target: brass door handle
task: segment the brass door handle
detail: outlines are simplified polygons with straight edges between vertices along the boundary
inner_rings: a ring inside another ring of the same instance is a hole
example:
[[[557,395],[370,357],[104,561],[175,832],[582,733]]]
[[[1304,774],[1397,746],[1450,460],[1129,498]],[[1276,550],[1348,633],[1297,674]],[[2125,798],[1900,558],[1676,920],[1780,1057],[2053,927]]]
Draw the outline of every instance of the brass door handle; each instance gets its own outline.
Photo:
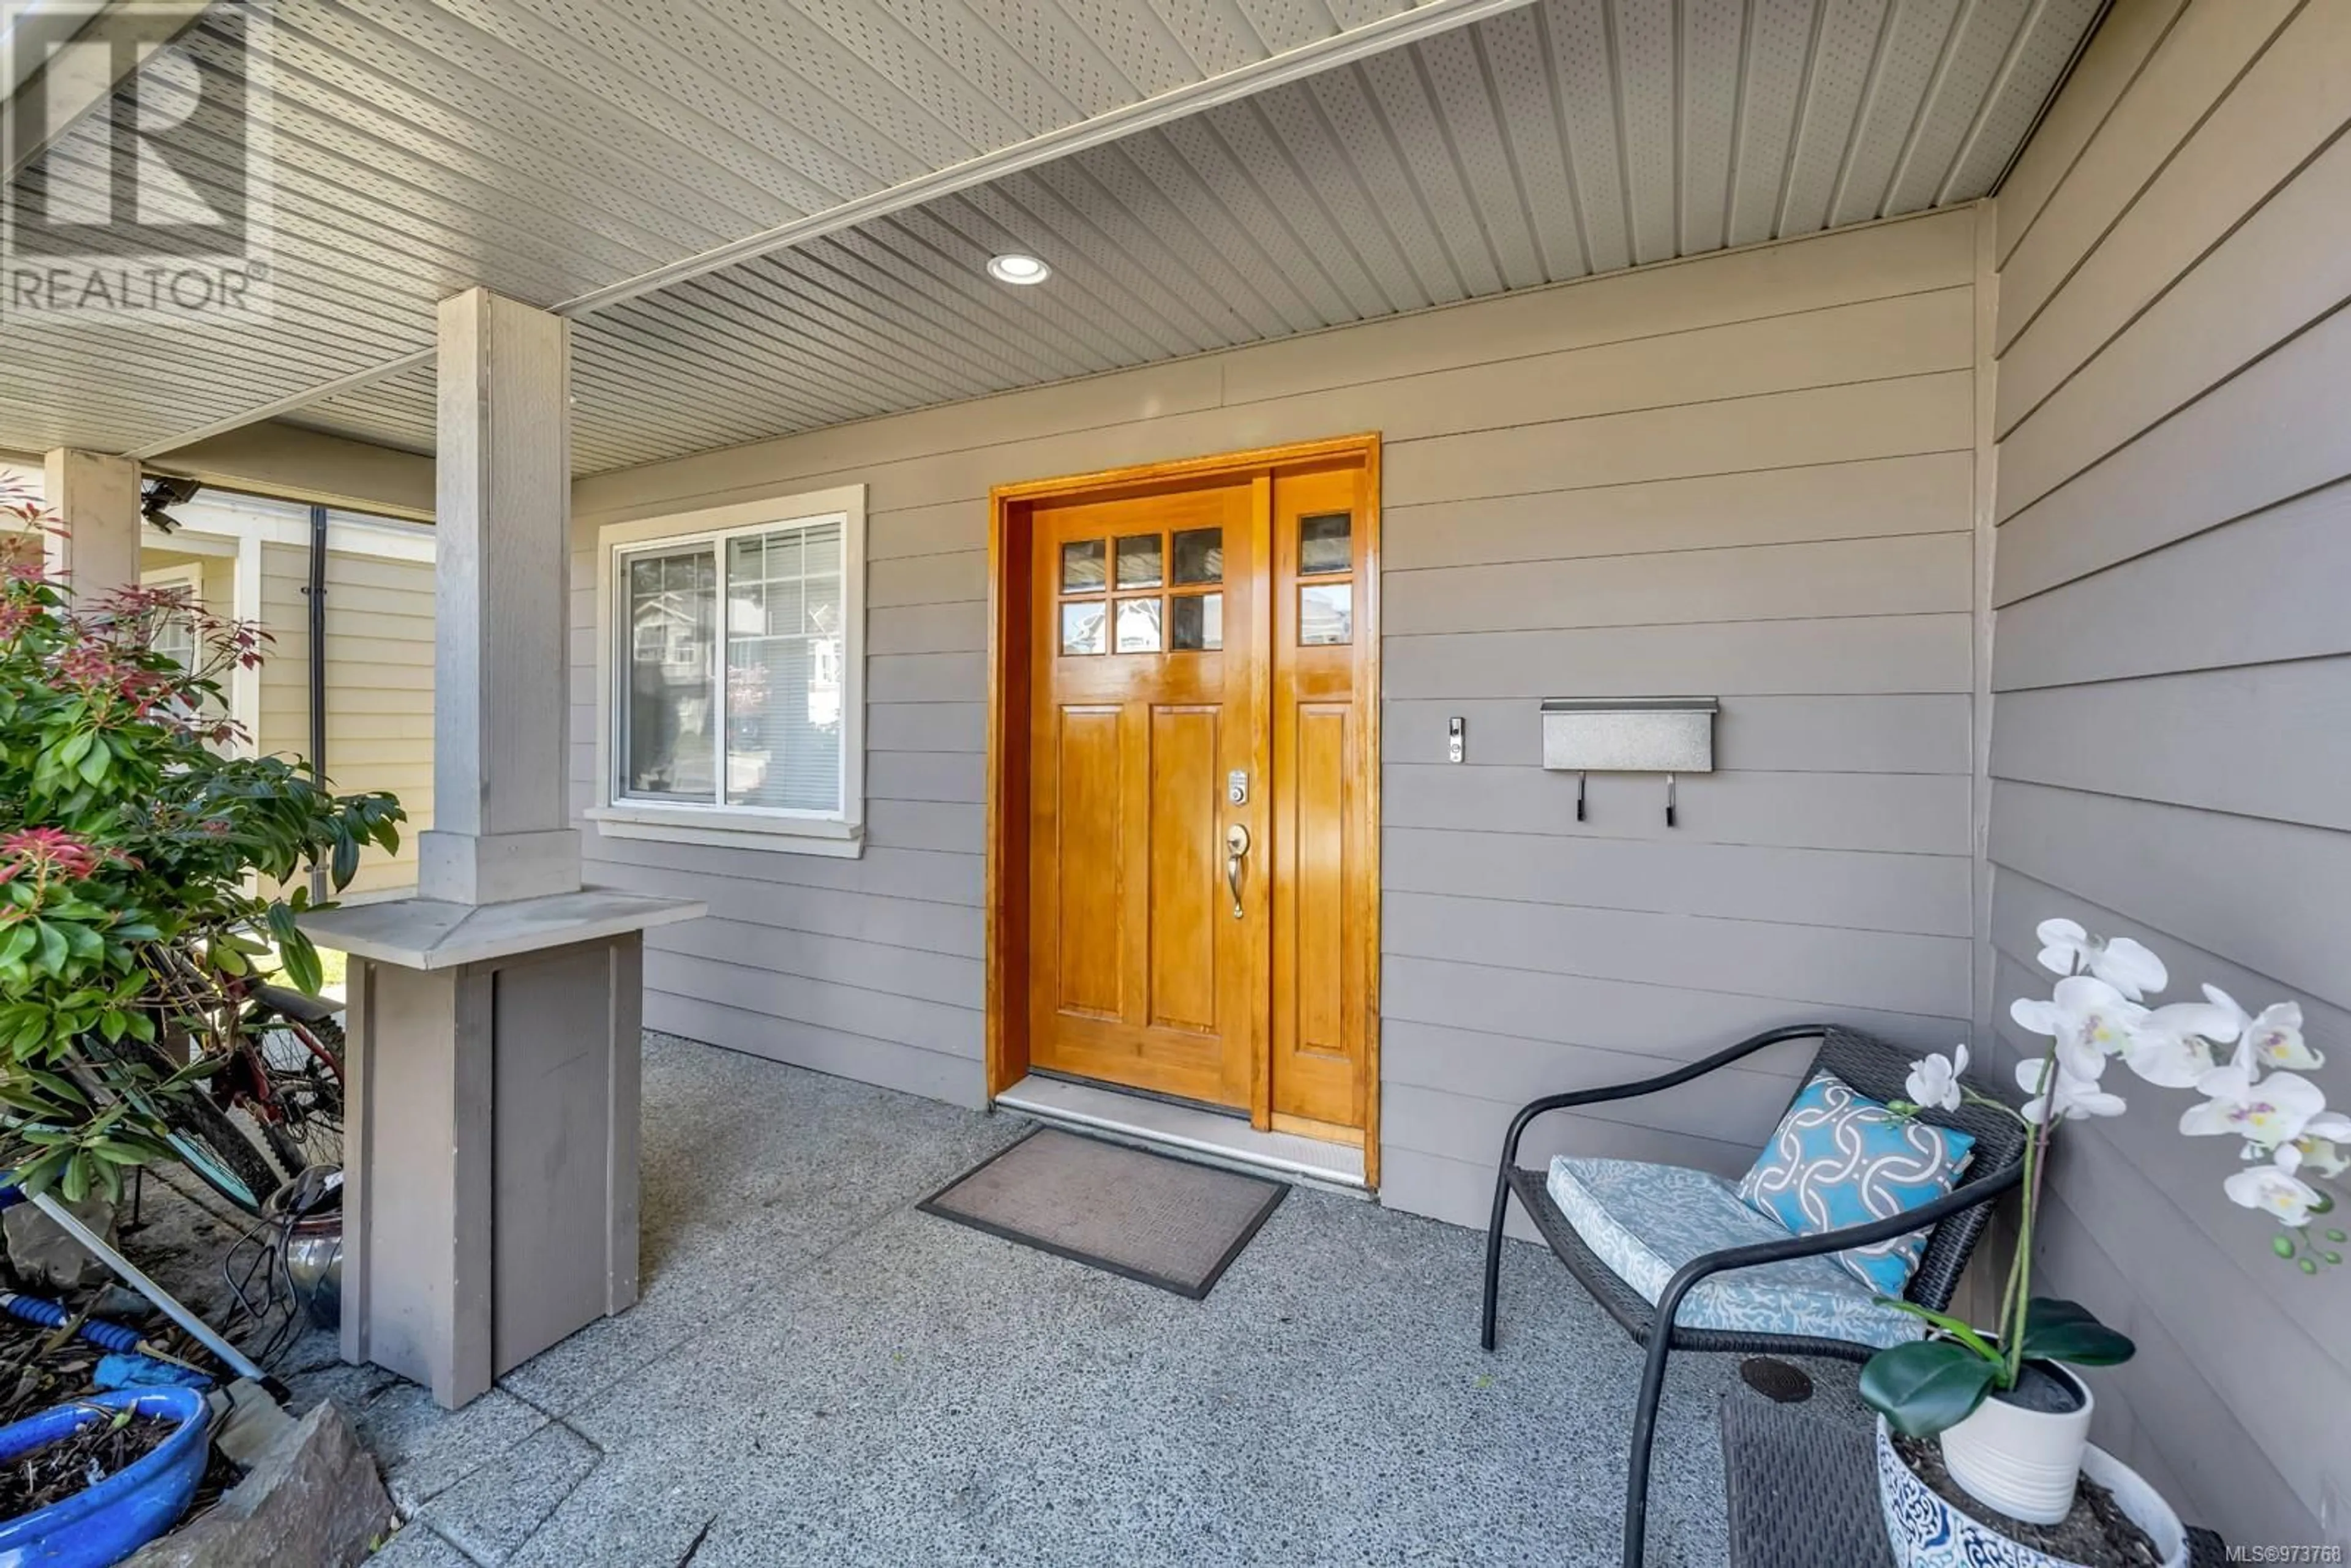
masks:
[[[1226,837],[1228,885],[1233,901],[1232,915],[1237,919],[1245,918],[1245,908],[1242,898],[1243,864],[1250,845],[1250,836],[1246,826],[1235,822],[1228,828]]]

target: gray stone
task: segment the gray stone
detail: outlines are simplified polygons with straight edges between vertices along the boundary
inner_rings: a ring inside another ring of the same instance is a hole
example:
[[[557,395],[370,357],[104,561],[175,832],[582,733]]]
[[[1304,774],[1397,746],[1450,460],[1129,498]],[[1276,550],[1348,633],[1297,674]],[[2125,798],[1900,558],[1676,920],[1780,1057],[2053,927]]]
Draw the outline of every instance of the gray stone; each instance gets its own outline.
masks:
[[[496,1389],[455,1413],[442,1410],[424,1388],[377,1368],[343,1367],[288,1378],[298,1405],[317,1397],[332,1397],[347,1410],[363,1442],[378,1456],[393,1499],[404,1516],[415,1513],[426,1501],[515,1448],[546,1424],[546,1416],[525,1402]]]
[[[198,1519],[131,1556],[124,1568],[247,1568],[259,1563],[299,1564],[303,1568],[348,1568],[364,1559],[395,1527],[393,1510],[372,1460],[334,1405],[321,1404],[267,1450],[243,1480]]]
[[[17,1277],[30,1290],[73,1290],[93,1285],[113,1278],[108,1267],[41,1210],[26,1202],[0,1214],[0,1231],[5,1231],[7,1257]],[[101,1195],[92,1192],[78,1202],[65,1203],[67,1209],[112,1246],[116,1241],[116,1206]]]
[[[242,1378],[213,1396],[216,1420],[213,1442],[230,1460],[251,1469],[296,1427],[296,1422],[256,1382]]]

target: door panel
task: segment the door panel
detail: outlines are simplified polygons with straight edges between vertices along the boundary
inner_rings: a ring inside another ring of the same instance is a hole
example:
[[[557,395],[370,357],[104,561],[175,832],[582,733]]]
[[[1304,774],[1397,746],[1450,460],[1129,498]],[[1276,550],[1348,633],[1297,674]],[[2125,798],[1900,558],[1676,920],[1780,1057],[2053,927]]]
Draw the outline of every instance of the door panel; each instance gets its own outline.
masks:
[[[1347,873],[1344,825],[1349,744],[1349,708],[1343,705],[1311,705],[1298,708],[1291,790],[1297,801],[1291,829],[1296,849],[1288,901],[1294,911],[1295,969],[1293,982],[1297,1051],[1345,1057],[1348,1035],[1344,1015]]]
[[[1259,776],[1263,705],[1257,627],[1263,481],[1246,479],[1098,501],[1038,507],[1033,517],[1032,741],[1032,915],[1029,1053],[1033,1065],[1239,1109],[1251,1105],[1262,1048],[1268,970],[1262,957],[1262,874],[1245,858],[1241,918],[1228,886],[1224,834],[1234,824],[1264,837],[1262,797],[1234,807],[1224,799],[1228,775]]]
[[[1119,711],[1115,708],[1072,706],[1058,715],[1052,843],[1059,921],[1059,1008],[1067,1012],[1113,1019],[1121,1015],[1123,965],[1120,950],[1123,924],[1116,880],[1100,875],[1095,868],[1114,864],[1123,836]]]
[[[1148,771],[1150,792],[1150,886],[1156,890],[1212,888],[1223,873],[1216,852],[1221,838],[1219,710],[1213,707],[1168,706],[1152,709]],[[1151,1024],[1198,1033],[1215,1032],[1217,1022],[1217,936],[1222,933],[1213,909],[1203,911],[1186,900],[1171,909],[1149,911]]]

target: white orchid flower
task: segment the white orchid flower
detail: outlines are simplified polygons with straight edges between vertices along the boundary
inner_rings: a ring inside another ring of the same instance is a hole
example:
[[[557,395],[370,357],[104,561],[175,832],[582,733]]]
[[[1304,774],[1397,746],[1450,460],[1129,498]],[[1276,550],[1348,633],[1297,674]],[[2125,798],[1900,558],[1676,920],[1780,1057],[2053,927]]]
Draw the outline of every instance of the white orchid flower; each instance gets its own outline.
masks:
[[[2297,1138],[2326,1111],[2325,1095],[2318,1086],[2294,1073],[2276,1073],[2256,1082],[2247,1067],[2234,1061],[2205,1074],[2195,1086],[2208,1101],[2183,1113],[2179,1128],[2184,1135],[2239,1135],[2266,1154]]]
[[[2291,1168],[2296,1175],[2304,1170],[2325,1180],[2337,1177],[2351,1170],[2351,1144],[2307,1134],[2280,1147],[2276,1162],[2285,1168],[2289,1155],[2293,1162]]]
[[[2015,1072],[2020,1087],[2033,1097],[2020,1112],[2027,1123],[2041,1124],[2045,1112],[2052,1111],[2059,1120],[2116,1116],[2126,1111],[2126,1103],[2118,1096],[2100,1089],[2095,1079],[2074,1074],[2064,1067],[2062,1058],[2055,1061],[2037,1058],[2020,1062]],[[2053,1089],[2044,1089],[2044,1067],[2053,1075]]]
[[[2148,1017],[2148,1009],[2127,998],[2110,983],[2086,975],[2058,980],[2048,1001],[2021,997],[2011,1006],[2011,1016],[2019,1026],[2033,1033],[2055,1038],[2059,1061],[2073,1076],[2095,1082],[2102,1075],[2108,1058],[2123,1053],[2138,1026]]]
[[[2035,934],[2043,946],[2038,958],[2043,966],[2061,977],[2085,973],[2109,984],[2127,998],[2136,1002],[2147,993],[2162,991],[2168,985],[2168,971],[2158,955],[2129,937],[2105,939],[2091,936],[2077,923],[2062,917],[2042,922]]]
[[[1959,1080],[1970,1061],[1967,1044],[1959,1042],[1950,1058],[1936,1052],[1915,1062],[1906,1081],[1906,1092],[1911,1101],[1922,1108],[1957,1111],[1964,1099]]]
[[[2209,984],[2201,988],[2211,1004],[2230,1016],[2231,1030],[2227,1035],[2211,1034],[2210,1039],[2239,1041],[2238,1057],[2249,1065],[2265,1069],[2314,1070],[2324,1065],[2325,1057],[2309,1047],[2303,1035],[2304,1016],[2298,1002],[2273,1004],[2258,1015],[2251,1015],[2226,992]]]
[[[2224,1190],[2231,1201],[2244,1207],[2266,1209],[2287,1227],[2297,1228],[2306,1225],[2313,1208],[2320,1200],[2320,1195],[2292,1172],[2275,1165],[2262,1165],[2235,1173],[2224,1180]]]
[[[2212,1042],[2227,1042],[2239,1038],[2239,1016],[2215,1003],[2177,1003],[2153,1009],[2136,1022],[2124,1051],[2124,1061],[2141,1078],[2160,1087],[2189,1089],[2217,1065]]]
[[[2330,1112],[2310,1118],[2299,1136],[2280,1145],[2274,1162],[2293,1175],[2305,1171],[2327,1180],[2351,1171],[2351,1116]],[[2249,1157],[2255,1157],[2249,1145]]]

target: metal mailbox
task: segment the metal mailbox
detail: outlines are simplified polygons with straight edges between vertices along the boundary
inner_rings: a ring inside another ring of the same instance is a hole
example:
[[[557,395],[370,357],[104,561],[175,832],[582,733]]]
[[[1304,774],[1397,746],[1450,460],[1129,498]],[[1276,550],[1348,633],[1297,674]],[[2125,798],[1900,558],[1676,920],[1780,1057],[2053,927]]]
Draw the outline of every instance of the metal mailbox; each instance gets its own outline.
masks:
[[[1713,725],[1720,704],[1714,697],[1663,697],[1656,698],[1547,698],[1541,704],[1543,768],[1553,770],[1704,773],[1713,771]]]

